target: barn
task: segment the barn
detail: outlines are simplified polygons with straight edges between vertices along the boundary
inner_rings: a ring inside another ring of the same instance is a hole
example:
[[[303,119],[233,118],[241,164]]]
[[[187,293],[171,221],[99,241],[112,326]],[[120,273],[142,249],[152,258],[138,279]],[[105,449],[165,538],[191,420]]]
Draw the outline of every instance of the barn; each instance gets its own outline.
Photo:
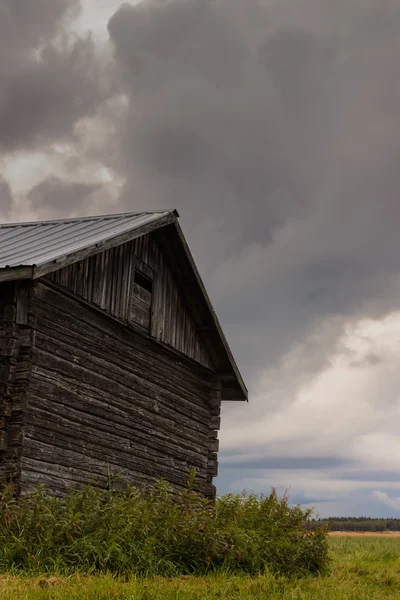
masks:
[[[71,486],[80,486],[94,479],[104,485],[110,472],[119,475],[121,480],[140,486],[162,476],[178,489],[186,485],[189,469],[196,468],[198,472],[198,487],[208,498],[216,495],[213,479],[217,474],[218,434],[222,401],[247,401],[247,391],[203,284],[179,224],[177,211],[170,210],[0,225],[0,485],[12,484],[18,493],[25,493],[42,482],[57,494],[62,494]]]

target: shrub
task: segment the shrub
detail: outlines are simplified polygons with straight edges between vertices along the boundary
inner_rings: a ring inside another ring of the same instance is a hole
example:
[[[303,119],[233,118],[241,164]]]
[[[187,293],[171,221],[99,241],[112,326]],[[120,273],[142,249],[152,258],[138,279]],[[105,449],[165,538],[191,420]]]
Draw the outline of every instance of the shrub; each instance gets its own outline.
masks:
[[[0,571],[11,570],[46,573],[70,573],[74,572],[97,573],[109,572],[120,575],[172,576],[192,574],[201,575],[218,571],[253,574],[269,571],[294,575],[326,571],[329,562],[326,530],[322,528],[312,531],[308,526],[311,511],[304,511],[299,507],[290,507],[286,497],[279,498],[274,491],[266,497],[227,495],[212,503],[193,491],[193,476],[187,490],[173,494],[168,483],[162,480],[142,491],[131,487],[122,492],[112,488],[105,490],[89,485],[82,490],[71,490],[64,499],[53,497],[43,485],[27,496],[15,499],[10,488],[6,488],[0,496]]]

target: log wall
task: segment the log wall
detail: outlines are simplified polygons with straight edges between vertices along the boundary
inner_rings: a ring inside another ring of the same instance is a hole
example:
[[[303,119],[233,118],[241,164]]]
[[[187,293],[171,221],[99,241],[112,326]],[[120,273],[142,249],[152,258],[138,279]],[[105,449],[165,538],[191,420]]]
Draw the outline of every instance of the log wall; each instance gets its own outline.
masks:
[[[31,351],[33,340],[33,316],[30,309],[30,285],[7,283],[0,286],[0,485],[11,484],[18,493],[20,486],[20,463],[23,440],[23,430],[26,411],[27,399],[31,362]]]
[[[220,393],[211,370],[171,351],[150,337],[143,335],[79,300],[56,286],[40,281],[34,287],[35,335],[29,389],[29,398],[25,418],[24,441],[21,463],[21,490],[26,491],[38,483],[47,483],[53,491],[63,493],[70,484],[85,484],[92,478],[104,483],[108,469],[135,484],[145,483],[163,476],[178,488],[186,485],[189,468],[198,468],[200,490],[207,495],[213,495],[212,478],[216,473],[217,430],[219,426]]]

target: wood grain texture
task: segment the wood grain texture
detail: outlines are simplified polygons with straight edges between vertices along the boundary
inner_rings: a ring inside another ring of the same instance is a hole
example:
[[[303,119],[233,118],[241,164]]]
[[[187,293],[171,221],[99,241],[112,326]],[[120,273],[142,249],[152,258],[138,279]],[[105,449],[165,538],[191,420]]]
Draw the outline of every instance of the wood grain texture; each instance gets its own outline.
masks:
[[[31,368],[31,351],[33,339],[33,317],[30,311],[30,286],[16,285],[9,283],[0,285],[0,485],[11,484],[19,493],[20,481],[20,463],[23,440],[23,433],[26,411],[28,390]]]
[[[25,412],[24,442],[21,463],[21,488],[24,493],[39,482],[50,484],[52,490],[61,493],[70,485],[82,485],[92,478],[104,483],[109,468],[127,481],[140,485],[162,476],[178,489],[186,485],[189,469],[193,467],[198,470],[199,490],[213,497],[212,474],[216,471],[215,460],[216,436],[209,433],[219,422],[210,419],[217,409],[212,407],[213,374],[209,369],[169,349],[151,338],[106,315],[58,288],[39,280],[34,289],[35,325],[35,342],[32,354],[28,405]],[[142,260],[151,258],[151,250],[143,244],[141,251]],[[103,302],[111,302],[113,294],[103,287]],[[76,289],[82,292],[76,279]]]
[[[174,265],[169,262],[154,233],[150,233],[130,242],[88,258],[49,274],[51,280],[92,304],[123,321],[138,325],[149,332],[160,342],[189,357],[202,365],[214,370],[214,363],[211,355],[198,331],[193,312],[185,294],[181,289],[174,273]],[[153,291],[151,295],[134,283],[135,267],[153,280]]]

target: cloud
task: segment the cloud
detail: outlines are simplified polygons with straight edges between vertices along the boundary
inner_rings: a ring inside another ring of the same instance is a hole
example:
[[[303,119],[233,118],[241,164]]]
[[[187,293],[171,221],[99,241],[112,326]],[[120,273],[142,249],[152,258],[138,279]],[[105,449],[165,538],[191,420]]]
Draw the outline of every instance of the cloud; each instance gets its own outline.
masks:
[[[97,60],[95,48],[89,36],[82,38],[69,35],[66,28],[68,22],[78,15],[80,6],[78,0],[39,0],[35,3],[28,0],[6,0],[0,8],[0,53],[2,57],[0,68],[0,153],[13,152],[23,149],[35,150],[67,136],[73,136],[75,123],[81,118],[93,114],[107,94],[107,85],[102,69]]]
[[[397,158],[400,142],[400,104],[390,100],[398,97],[397,60],[400,50],[395,24],[400,22],[400,8],[394,3],[376,6],[371,3],[305,0],[299,3],[180,0],[146,0],[136,6],[125,4],[113,15],[108,26],[123,89],[129,101],[120,126],[120,173],[127,179],[122,204],[126,209],[160,206],[177,206],[198,262],[239,361],[248,376],[274,362],[294,344],[305,338],[320,320],[385,312],[398,305],[391,283],[398,272],[399,239],[397,233],[399,221]]]
[[[27,196],[27,198],[30,203],[30,208],[39,214],[50,212],[54,217],[55,213],[55,207],[59,207],[63,214],[63,216],[74,215],[82,211],[82,205],[84,205],[86,211],[92,203],[94,194],[101,189],[100,183],[84,183],[64,181],[56,177],[50,177],[31,189]]]
[[[9,183],[5,179],[0,176],[0,214],[3,218],[8,216],[9,212],[10,212],[13,204],[13,197],[11,189]]]
[[[400,496],[394,498],[389,496],[386,492],[375,490],[372,494],[374,498],[383,504],[391,508],[397,512],[400,512]]]
[[[398,467],[400,456],[400,438],[396,429],[400,411],[400,398],[398,390],[398,350],[400,343],[400,312],[389,314],[384,320],[363,319],[342,325],[342,335],[331,346],[329,357],[321,361],[316,372],[307,368],[307,358],[315,366],[315,359],[308,355],[305,344],[282,357],[279,366],[265,371],[254,388],[252,401],[245,411],[240,406],[224,407],[221,434],[221,475],[218,479],[220,489],[226,490],[246,488],[265,493],[271,486],[292,489],[295,495],[302,494],[321,499],[325,493],[327,500],[348,498],[354,489],[371,495],[375,485],[385,489],[400,489],[398,478]],[[368,360],[371,355],[378,358],[372,368]],[[316,332],[315,339],[317,348],[323,339]]]

